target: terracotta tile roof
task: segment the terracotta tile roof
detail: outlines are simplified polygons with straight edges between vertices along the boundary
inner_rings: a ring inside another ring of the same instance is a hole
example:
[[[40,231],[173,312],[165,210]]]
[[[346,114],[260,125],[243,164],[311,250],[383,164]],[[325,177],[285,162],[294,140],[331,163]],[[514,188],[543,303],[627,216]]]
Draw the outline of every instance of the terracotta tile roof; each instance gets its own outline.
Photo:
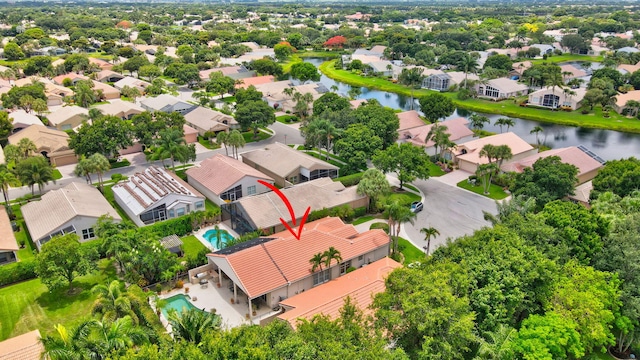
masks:
[[[267,146],[263,149],[253,150],[242,154],[243,159],[247,159],[280,176],[285,177],[301,167],[305,168],[311,171],[319,169],[338,169],[338,167],[297,150],[293,149],[286,145],[277,142]],[[286,158],[288,161],[281,161]]]
[[[388,245],[389,238],[384,231],[377,229],[358,234],[353,225],[345,224],[338,218],[329,217],[306,224],[299,241],[287,231],[281,232],[270,236],[273,240],[230,254],[218,254],[214,253],[207,255],[215,262],[224,259],[237,277],[240,286],[252,299],[281,287],[286,286],[288,282],[295,282],[310,275],[311,266],[309,260],[316,253],[325,251],[332,246],[340,252],[343,260],[352,259],[378,248]],[[350,233],[350,237],[343,237],[335,235],[337,233]]]
[[[54,83],[61,85],[63,84],[64,79],[68,78],[73,81],[73,80],[77,79],[82,80],[90,80],[89,78],[83,75],[72,72],[65,74],[59,75],[53,78]]]
[[[261,76],[246,78],[240,80],[239,79],[240,83],[235,85],[236,88],[247,88],[252,85],[258,85],[267,83],[274,82],[274,76],[270,75],[266,75],[268,76]]]
[[[389,273],[402,265],[387,257],[379,260],[345,275],[334,279],[329,282],[287,299],[280,302],[285,308],[290,309],[278,316],[279,319],[288,321],[294,329],[298,319],[310,319],[317,314],[324,314],[335,320],[339,315],[339,310],[344,306],[344,301],[348,296],[361,309],[366,311],[373,301],[373,296],[385,290],[385,280]]]
[[[616,96],[616,105],[621,108],[625,107],[627,102],[631,100],[640,101],[640,90],[633,90],[626,93],[618,93]]]
[[[44,347],[40,341],[41,336],[39,330],[35,330],[0,342],[0,360],[39,360],[44,349]]]
[[[483,164],[488,163],[488,159],[485,157],[480,157],[479,154],[483,146],[487,144],[491,144],[496,146],[503,145],[508,145],[511,149],[513,156],[532,150],[532,146],[512,132],[508,132],[473,140],[457,146],[457,158],[465,160],[475,164]],[[466,150],[467,154],[461,154],[461,150]]]
[[[60,189],[50,191],[44,194],[39,201],[30,202],[22,207],[22,213],[30,234],[33,240],[38,240],[54,231],[77,216],[82,216],[96,218],[106,214],[117,220],[121,220],[121,217],[101,193],[93,186],[78,182],[73,182]]]
[[[219,195],[230,188],[239,181],[246,177],[253,177],[257,179],[262,179],[272,183],[274,180],[268,176],[248,165],[238,160],[222,154],[217,154],[201,162],[199,166],[190,168],[186,172],[190,179],[195,180],[214,193]]]
[[[15,145],[23,138],[27,138],[33,141],[39,152],[45,150],[50,154],[55,152],[67,150],[69,149],[68,144],[69,136],[66,132],[48,128],[42,125],[31,125],[8,137],[8,142]]]
[[[523,168],[531,167],[538,159],[553,156],[559,156],[562,162],[576,166],[578,169],[578,176],[603,167],[603,164],[593,158],[577,147],[573,146],[572,147],[553,149],[538,153],[516,161],[512,161],[504,164],[501,167],[503,171],[514,171],[520,173],[525,169]]]
[[[8,215],[4,206],[0,206],[0,251],[18,251],[19,249]]]
[[[313,211],[342,205],[351,203],[359,199],[365,198],[365,196],[357,194],[357,186],[345,188],[340,182],[335,182],[330,179],[325,177],[306,182],[280,190],[290,201],[292,207],[296,215],[302,217],[308,206]],[[289,217],[288,209],[280,199],[278,195],[272,192],[265,193],[239,199],[236,204],[242,208],[257,228],[269,228],[281,224],[280,217]]]

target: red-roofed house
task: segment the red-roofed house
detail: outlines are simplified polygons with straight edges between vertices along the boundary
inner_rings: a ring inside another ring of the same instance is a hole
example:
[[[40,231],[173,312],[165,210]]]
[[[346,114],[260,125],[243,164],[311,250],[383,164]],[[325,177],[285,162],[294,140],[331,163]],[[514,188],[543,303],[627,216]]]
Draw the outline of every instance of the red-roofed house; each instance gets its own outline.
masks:
[[[299,241],[287,230],[264,238],[258,238],[220,250],[207,256],[218,273],[218,280],[229,284],[236,303],[239,295],[247,298],[249,313],[252,313],[253,303],[272,308],[277,307],[281,301],[346,274],[348,267],[359,268],[372,263],[387,256],[389,249],[389,239],[384,231],[377,229],[359,233],[353,225],[343,223],[340,218],[328,217],[305,224]],[[327,250],[331,247],[337,248],[343,260],[339,263],[333,262],[331,267],[313,272],[309,260],[316,254]]]
[[[399,137],[400,140],[412,143],[415,145],[424,147],[426,152],[430,155],[435,155],[435,144],[430,138],[427,142],[428,135],[435,124],[424,124],[417,126],[417,121],[414,119],[406,119],[400,118]],[[461,117],[440,122],[439,125],[446,127],[446,131],[449,135],[449,140],[457,144],[460,144],[472,140],[474,134],[468,127],[468,120]]]
[[[502,165],[501,169],[506,172],[515,172],[519,173],[523,172],[525,168],[530,167],[539,159],[551,156],[559,156],[562,162],[576,166],[578,169],[578,184],[582,184],[594,178],[597,174],[599,169],[603,167],[603,163],[578,147],[572,146],[572,147],[553,149],[539,153],[514,161],[510,161]]]
[[[364,311],[372,304],[374,295],[385,290],[385,280],[389,273],[402,265],[390,258],[385,257],[370,264],[315,288],[281,301],[280,305],[285,309],[284,313],[278,316],[278,319],[286,321],[295,329],[298,319],[310,319],[319,314],[327,315],[332,319],[337,318],[346,298],[349,297],[354,304]]]
[[[230,201],[234,201],[248,195],[260,194],[269,191],[269,188],[259,183],[258,180],[262,180],[272,184],[275,180],[256,169],[246,164],[241,161],[222,154],[217,154],[201,162],[199,166],[193,167],[186,171],[187,179],[188,183],[216,204],[220,205]]]
[[[238,80],[240,82],[235,85],[236,90],[237,89],[242,88],[247,88],[252,85],[254,86],[262,84],[274,82],[275,77],[271,75],[267,75],[265,76],[259,76],[246,78]]]

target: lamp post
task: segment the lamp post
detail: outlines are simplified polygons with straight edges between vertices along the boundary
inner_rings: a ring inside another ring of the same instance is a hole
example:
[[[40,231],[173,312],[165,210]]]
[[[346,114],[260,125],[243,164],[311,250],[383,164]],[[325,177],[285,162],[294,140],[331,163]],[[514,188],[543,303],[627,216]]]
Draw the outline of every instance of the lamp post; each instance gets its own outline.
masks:
[[[287,145],[287,136],[285,133],[284,138],[284,144]]]

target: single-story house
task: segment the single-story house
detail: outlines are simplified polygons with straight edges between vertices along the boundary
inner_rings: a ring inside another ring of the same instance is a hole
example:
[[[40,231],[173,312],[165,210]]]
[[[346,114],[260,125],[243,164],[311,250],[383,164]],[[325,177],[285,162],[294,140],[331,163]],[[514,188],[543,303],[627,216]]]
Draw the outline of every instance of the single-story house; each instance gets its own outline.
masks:
[[[112,69],[114,65],[111,63],[107,61],[101,59],[90,57],[89,56],[89,61],[91,64],[95,64],[98,65],[99,68],[103,70],[110,70]]]
[[[591,180],[586,182],[575,187],[574,195],[569,195],[567,198],[573,202],[581,204],[590,209],[590,194],[593,189],[593,185]]]
[[[334,178],[338,177],[338,167],[280,143],[276,142],[262,149],[246,152],[242,154],[242,161],[254,168],[269,176],[280,186],[284,187],[324,177]]]
[[[229,77],[236,80],[254,77],[256,76],[256,72],[252,70],[248,70],[244,65],[238,65],[236,66],[230,66],[214,68],[200,71],[199,73],[201,80],[208,80],[211,73],[217,72],[221,72],[225,76]]]
[[[478,96],[496,101],[527,94],[528,90],[528,86],[524,84],[519,84],[516,80],[512,80],[507,78],[498,78],[489,80],[485,83],[480,83],[476,85],[476,91]]]
[[[274,82],[275,78],[274,76],[270,75],[267,75],[263,76],[259,76],[247,78],[240,79],[239,82],[235,86],[236,89],[243,88],[247,88],[252,85],[255,86],[262,84]]]
[[[66,87],[49,82],[44,82],[45,88],[45,95],[47,98],[47,106],[58,106],[64,104],[64,97],[74,96],[74,91]]]
[[[102,96],[102,98],[106,100],[119,99],[120,97],[120,91],[117,89],[105,83],[100,82],[93,80],[92,81],[94,85],[93,90],[97,92],[101,90]]]
[[[640,52],[640,51],[638,48],[632,47],[624,47],[616,50],[616,52],[631,53],[635,53]]]
[[[33,141],[37,148],[36,152],[41,154],[48,159],[53,166],[59,166],[73,164],[77,162],[77,157],[73,150],[68,147],[69,136],[66,132],[49,128],[39,125],[31,125],[8,137],[8,143],[15,145],[23,138],[27,138]]]
[[[9,118],[12,122],[13,128],[12,133],[15,133],[31,125],[38,125],[45,126],[42,122],[37,116],[27,112],[21,109],[9,112]]]
[[[398,130],[400,141],[406,141],[418,146],[424,147],[426,152],[430,155],[436,155],[435,142],[430,139],[427,141],[428,134],[435,125],[436,124],[424,124],[419,126],[408,128],[402,126],[411,126],[406,120],[403,124],[401,119],[401,129]],[[447,120],[438,123],[438,125],[446,127],[445,133],[449,134],[449,140],[456,144],[460,144],[473,140],[474,134],[468,127],[469,122],[466,118],[461,117]],[[445,157],[449,154],[445,153]]]
[[[73,182],[61,188],[49,191],[43,195],[39,201],[30,202],[21,208],[27,229],[38,249],[45,243],[55,236],[71,233],[77,234],[81,242],[88,241],[95,238],[94,227],[98,219],[104,215],[108,215],[118,222],[122,220],[117,212],[96,187],[82,182]]]
[[[167,94],[162,94],[155,97],[149,97],[141,100],[140,105],[146,110],[153,112],[158,111],[170,113],[173,112],[179,112],[183,114],[183,115],[194,109],[197,106],[188,103],[174,96]]]
[[[131,119],[132,116],[143,113],[145,110],[140,106],[132,102],[126,101],[119,99],[114,99],[105,104],[96,105],[95,108],[101,111],[105,115],[117,116],[123,119]]]
[[[187,182],[213,202],[219,205],[229,202],[237,200],[245,196],[260,194],[269,191],[269,188],[259,183],[258,180],[262,180],[269,183],[273,184],[273,179],[241,161],[222,154],[217,154],[203,161],[197,166],[191,168],[186,171],[187,178]]]
[[[512,132],[507,132],[469,141],[458,145],[453,152],[454,160],[458,165],[460,169],[471,173],[475,173],[479,165],[488,163],[487,157],[480,156],[480,152],[485,145],[490,144],[495,146],[506,145],[510,148],[513,156],[511,161],[517,161],[537,153],[537,149],[532,146]]]
[[[565,148],[553,149],[531,155],[527,157],[516,160],[512,160],[502,165],[501,170],[507,172],[514,172],[521,173],[525,168],[530,167],[539,159],[558,155],[563,163],[574,165],[578,168],[578,172],[577,176],[578,180],[577,185],[584,183],[593,179],[604,165],[603,160],[596,156],[592,156],[590,151],[583,147],[578,147],[573,146]]]
[[[33,52],[33,56],[58,56],[68,53],[65,49],[57,47],[52,46],[48,46],[40,49],[34,49]]]
[[[288,230],[262,238],[258,238],[206,255],[218,273],[218,282],[228,278],[236,301],[240,291],[248,300],[248,314],[252,313],[253,305],[276,308],[281,301],[347,274],[347,269],[351,267],[360,268],[386,257],[389,250],[389,239],[383,230],[377,229],[359,233],[353,225],[343,223],[339,218],[328,217],[305,224],[299,240],[292,236]],[[325,251],[331,247],[339,251],[342,259],[341,263],[333,262],[329,268],[312,272],[309,260],[316,254]]]
[[[625,108],[627,108],[627,101],[640,101],[640,90],[633,90],[626,93],[618,93],[616,96],[616,100],[613,106],[614,110],[618,113],[622,113]]]
[[[414,128],[426,125],[429,123],[422,119],[419,113],[415,110],[411,110],[407,111],[404,111],[396,114],[399,120],[399,127],[398,132],[402,133],[405,130]]]
[[[89,77],[73,72],[65,74],[59,75],[53,78],[54,83],[60,85],[64,85],[64,80],[67,79],[71,80],[72,84],[74,84],[75,85],[78,81],[83,80],[91,80]]]
[[[119,73],[109,70],[103,70],[95,74],[95,80],[100,82],[107,83],[109,82],[114,83],[124,78],[125,76]]]
[[[286,299],[280,301],[280,305],[285,311],[276,318],[288,322],[292,328],[296,328],[299,319],[311,320],[315,315],[324,315],[334,319],[338,318],[346,298],[349,297],[353,305],[357,306],[360,310],[369,313],[368,307],[373,303],[373,296],[386,290],[385,278],[395,269],[403,266],[389,257],[386,257],[337,278],[332,279],[328,282]],[[352,260],[346,260],[343,265],[349,267]]]
[[[0,206],[0,266],[15,262],[17,261],[17,252],[19,248],[11,223],[6,210],[5,206]]]
[[[179,177],[172,173],[160,167],[151,166],[141,173],[137,173],[131,176],[127,180],[112,186],[115,200],[137,226],[144,226],[157,222],[185,215],[195,211],[204,210],[205,197]]]
[[[556,48],[552,45],[546,44],[532,44],[528,46],[530,47],[528,48],[536,48],[540,50],[540,54],[543,55],[545,55],[552,54],[555,49]]]
[[[459,85],[464,84],[465,77],[467,81],[475,81],[479,80],[478,75],[469,73],[467,75],[463,72],[458,71],[446,72],[446,73],[439,70],[434,70],[428,75],[424,78],[422,83],[422,87],[425,88],[438,91],[447,91],[450,87]]]
[[[184,115],[185,120],[188,125],[197,130],[200,135],[203,136],[208,132],[212,132],[216,133],[222,131],[227,131],[233,125],[237,125],[237,121],[232,116],[207,108],[200,106],[196,106]]]
[[[309,93],[313,96],[313,101],[317,100],[321,95],[329,91],[322,83],[311,83],[299,85],[295,85],[288,80],[262,84],[255,86],[257,90],[263,93],[263,98],[270,106],[277,107],[281,111],[293,111],[294,107],[296,103],[291,96],[284,93],[284,90],[288,88],[292,88],[297,92],[303,94]]]
[[[512,64],[512,70],[507,74],[511,77],[515,77],[518,79],[520,79],[525,71],[532,67],[533,65],[531,61],[521,61],[523,62],[519,62]]]
[[[274,232],[286,230],[280,218],[290,219],[289,211],[286,206],[276,193],[268,192],[258,195],[243,197],[236,201],[223,205],[223,220],[229,220],[233,229],[240,233],[244,233],[260,229],[266,229]],[[357,186],[345,187],[341,182],[335,182],[329,178],[324,177],[293,186],[280,190],[289,200],[293,210],[299,221],[309,206],[312,211],[347,205],[353,209],[368,205],[368,197],[357,193]]]
[[[47,118],[49,121],[50,126],[54,127],[59,130],[67,130],[74,129],[80,126],[84,122],[88,120],[88,109],[78,106],[66,106],[57,109],[49,114],[48,114]]]
[[[145,92],[147,87],[151,85],[150,83],[130,76],[126,76],[113,84],[113,87],[121,91],[125,86],[129,86],[131,88],[137,88],[142,95]]]
[[[565,82],[567,82],[573,79],[578,78],[582,78],[588,75],[586,71],[571,64],[565,64],[560,66],[561,73]]]
[[[0,343],[0,360],[40,360],[45,349],[43,344],[41,341],[41,335],[38,329],[10,338],[1,342]]]
[[[528,101],[528,106],[536,106],[554,109],[561,108],[570,108],[571,110],[575,110],[581,107],[583,99],[586,93],[587,89],[585,88],[570,89],[568,88],[564,89],[557,87],[553,88],[544,88],[529,94]]]

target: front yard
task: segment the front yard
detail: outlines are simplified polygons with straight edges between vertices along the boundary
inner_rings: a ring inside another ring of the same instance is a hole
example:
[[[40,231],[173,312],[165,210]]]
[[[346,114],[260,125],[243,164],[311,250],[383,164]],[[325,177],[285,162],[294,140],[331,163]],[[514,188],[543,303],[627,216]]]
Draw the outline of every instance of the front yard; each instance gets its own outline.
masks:
[[[504,199],[509,195],[499,186],[491,183],[489,190],[489,194],[484,194],[484,190],[480,181],[475,185],[469,182],[467,179],[461,181],[456,185],[459,187],[465,189],[480,195],[488,197],[495,200],[500,200]]]

